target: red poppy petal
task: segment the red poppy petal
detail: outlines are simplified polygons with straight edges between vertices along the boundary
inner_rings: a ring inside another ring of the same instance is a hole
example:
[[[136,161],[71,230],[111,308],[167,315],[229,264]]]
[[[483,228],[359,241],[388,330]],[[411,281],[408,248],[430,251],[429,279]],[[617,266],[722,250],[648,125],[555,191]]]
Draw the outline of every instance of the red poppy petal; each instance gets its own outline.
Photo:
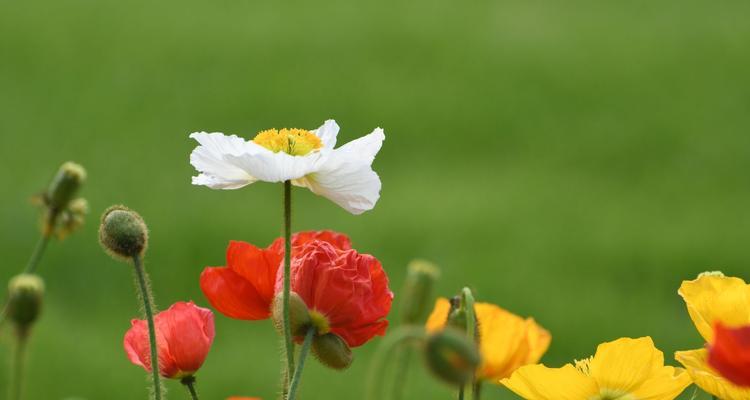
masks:
[[[294,234],[292,238],[293,247],[304,247],[306,244],[315,240],[319,240],[331,244],[337,249],[342,250],[348,250],[352,248],[349,237],[340,233],[328,230],[321,231],[305,231]]]
[[[167,310],[158,314],[156,318],[157,330],[163,333],[168,351],[174,361],[176,371],[166,375],[170,377],[177,373],[184,374],[192,374],[201,367],[209,351],[214,338],[214,326],[213,315],[210,310],[196,306],[191,302],[177,302]]]
[[[128,359],[134,364],[142,367],[148,371],[151,371],[150,362],[150,351],[148,341],[148,330],[146,321],[134,319],[131,322],[131,327],[126,333],[124,339],[124,346]]]
[[[270,300],[261,296],[253,285],[231,269],[226,267],[206,267],[202,273],[200,279],[200,286],[205,296],[213,307],[223,314],[231,318],[246,320],[260,320],[268,318],[270,314]]]
[[[276,275],[283,260],[283,255],[273,250],[261,249],[249,243],[237,241],[231,241],[227,249],[227,266],[255,287],[257,294],[266,301],[269,305],[273,300]]]

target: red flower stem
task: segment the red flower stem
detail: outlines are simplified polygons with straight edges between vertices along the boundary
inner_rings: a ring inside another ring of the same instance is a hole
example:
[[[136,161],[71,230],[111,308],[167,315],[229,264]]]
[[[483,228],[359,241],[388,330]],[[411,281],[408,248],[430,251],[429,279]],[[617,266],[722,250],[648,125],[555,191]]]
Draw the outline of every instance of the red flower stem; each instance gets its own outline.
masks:
[[[291,330],[290,319],[290,290],[291,282],[290,277],[291,271],[291,253],[292,249],[291,242],[291,182],[288,180],[284,182],[283,200],[284,206],[284,216],[283,231],[285,243],[284,262],[283,289],[283,325],[285,345],[286,363],[286,376],[284,388],[288,389],[291,382],[293,372],[295,368],[294,363],[294,347]]]
[[[308,330],[301,348],[299,358],[299,362],[296,369],[292,380],[289,389],[287,400],[294,400],[296,395],[307,355],[309,351],[313,338],[316,332],[316,328],[311,326]]]
[[[144,309],[149,330],[149,334],[151,361],[153,392],[155,400],[161,400],[162,396],[161,391],[161,385],[159,371],[158,355],[156,335],[154,320],[153,306],[152,305],[153,301],[140,255],[133,256],[134,268],[140,291],[141,297],[144,305]]]
[[[189,377],[182,378],[181,381],[182,384],[185,385],[191,396],[191,400],[199,400],[199,398],[196,390],[194,386],[197,379],[193,376],[187,376]]]
[[[23,332],[19,331],[16,336],[16,345],[14,350],[12,372],[12,377],[10,382],[9,399],[12,400],[20,400],[22,396],[24,364],[27,339],[27,332]]]

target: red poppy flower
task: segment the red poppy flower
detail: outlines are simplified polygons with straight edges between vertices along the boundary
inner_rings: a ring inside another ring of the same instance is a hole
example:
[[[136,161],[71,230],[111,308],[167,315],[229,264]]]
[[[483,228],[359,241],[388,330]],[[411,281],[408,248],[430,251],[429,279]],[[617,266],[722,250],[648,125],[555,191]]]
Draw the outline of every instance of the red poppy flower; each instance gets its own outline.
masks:
[[[708,364],[729,381],[739,386],[750,387],[750,325],[736,328],[729,328],[718,322],[714,328],[714,342],[709,347]]]
[[[192,375],[201,367],[211,346],[215,335],[213,314],[210,310],[196,306],[191,302],[177,302],[167,310],[157,314],[154,319],[157,336],[157,342],[160,374],[165,377],[177,379]],[[147,321],[134,319],[124,338],[124,345],[127,356],[133,364],[138,365],[151,372],[150,348]]]
[[[393,293],[388,289],[388,279],[379,261],[371,255],[357,253],[355,250],[343,250],[327,242],[319,241],[311,241],[299,250],[299,254],[292,260],[291,271],[291,290],[300,296],[307,306],[320,335],[331,332],[339,336],[351,347],[360,346],[376,335],[383,335],[388,325],[385,318],[390,310],[393,297]],[[281,291],[283,280],[283,272],[277,279],[276,290]]]
[[[226,261],[227,267],[207,267],[200,276],[200,286],[206,297],[214,308],[230,318],[246,320],[261,320],[270,317],[270,308],[275,292],[275,284],[278,270],[282,266],[284,254],[284,239],[279,238],[266,248],[262,249],[248,243],[237,241],[231,241],[227,249]],[[330,231],[309,231],[298,233],[292,236],[293,256],[304,244],[317,240],[324,241],[342,250],[352,249],[348,236]]]

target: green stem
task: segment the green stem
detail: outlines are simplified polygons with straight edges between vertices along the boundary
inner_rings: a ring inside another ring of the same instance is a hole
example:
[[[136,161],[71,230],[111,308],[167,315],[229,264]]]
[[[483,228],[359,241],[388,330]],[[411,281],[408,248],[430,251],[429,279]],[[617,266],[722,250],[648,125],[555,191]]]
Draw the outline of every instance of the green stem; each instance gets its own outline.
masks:
[[[192,400],[199,400],[199,398],[196,390],[194,386],[196,381],[195,377],[191,375],[191,376],[186,377],[181,379],[181,383],[186,387],[190,394]]]
[[[460,386],[458,392],[457,400],[464,400],[464,386]]]
[[[283,327],[285,343],[285,349],[287,369],[286,374],[287,378],[284,387],[288,389],[294,369],[294,347],[291,330],[290,317],[291,255],[292,250],[291,237],[291,181],[284,181],[283,201],[284,205],[284,215],[283,232],[285,243],[283,286]]]
[[[481,396],[482,388],[482,382],[481,380],[477,380],[474,384],[474,389],[473,400],[480,400]]]
[[[12,367],[12,377],[10,383],[9,400],[20,400],[22,396],[24,366],[27,338],[27,333],[18,331],[17,340],[13,356]]]
[[[474,304],[474,298],[470,288],[465,287],[462,291],[463,301],[466,312],[466,333],[468,337],[473,339],[478,346],[478,340],[477,327]],[[479,398],[479,394],[475,385],[476,378],[475,373],[472,373],[470,384],[468,386],[471,395],[470,397],[475,400]],[[460,393],[463,394],[463,388],[462,386]]]
[[[291,381],[288,394],[287,400],[294,400],[298,389],[307,356],[313,339],[316,332],[316,328],[310,327],[307,332],[300,351],[299,362],[295,370],[294,375]]]
[[[153,390],[154,396],[156,400],[161,400],[162,396],[161,391],[161,385],[159,371],[158,355],[156,335],[154,320],[154,315],[152,303],[153,301],[140,255],[135,255],[133,258],[136,275],[142,300],[144,305],[144,309],[149,330],[149,336]]]
[[[408,370],[410,362],[412,350],[410,346],[404,345],[398,357],[398,360],[396,364],[395,375],[395,382],[393,386],[393,393],[392,398],[395,400],[400,400],[403,396],[403,392],[405,388],[408,375]]]
[[[425,336],[425,332],[423,328],[414,326],[404,326],[394,330],[383,339],[379,347],[372,360],[366,386],[366,400],[378,400],[387,399],[387,395],[384,396],[380,393],[383,386],[386,362],[397,348],[403,344],[413,341],[423,340]]]
[[[43,254],[49,242],[51,235],[47,234],[42,234],[39,240],[36,245],[29,261],[24,271],[24,273],[30,274],[35,272],[37,268]]]

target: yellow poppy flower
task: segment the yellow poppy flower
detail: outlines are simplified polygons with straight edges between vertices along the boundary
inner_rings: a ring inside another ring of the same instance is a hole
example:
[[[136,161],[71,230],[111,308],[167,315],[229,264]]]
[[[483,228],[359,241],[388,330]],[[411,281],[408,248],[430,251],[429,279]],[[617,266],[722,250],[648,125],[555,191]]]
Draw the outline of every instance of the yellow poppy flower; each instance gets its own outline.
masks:
[[[683,282],[678,292],[685,302],[690,316],[701,336],[709,343],[713,341],[713,327],[716,322],[732,327],[750,324],[750,285],[746,284],[742,279],[734,277],[727,277],[720,273],[703,273],[695,280]],[[750,389],[742,388],[733,384],[724,378],[707,364],[707,351],[703,349],[677,352],[674,356],[687,370],[697,385],[705,391],[719,398],[726,400],[743,400],[750,399]]]
[[[529,400],[634,400],[638,399],[659,400],[673,400],[691,383],[690,376],[682,369],[664,365],[663,353],[656,348],[650,336],[638,339],[624,338],[599,345],[593,357],[557,368],[549,368],[540,364],[521,367],[508,378],[500,382],[523,398]]]
[[[538,325],[532,318],[524,319],[492,304],[479,302],[475,304],[476,315],[479,326],[480,342],[480,351],[482,358],[482,363],[477,372],[477,379],[484,380],[490,380],[496,382],[507,377],[520,366],[538,362],[549,346],[551,339],[550,333]],[[444,298],[438,298],[435,307],[426,324],[426,329],[431,332],[442,329],[445,325],[450,308],[450,302]]]

